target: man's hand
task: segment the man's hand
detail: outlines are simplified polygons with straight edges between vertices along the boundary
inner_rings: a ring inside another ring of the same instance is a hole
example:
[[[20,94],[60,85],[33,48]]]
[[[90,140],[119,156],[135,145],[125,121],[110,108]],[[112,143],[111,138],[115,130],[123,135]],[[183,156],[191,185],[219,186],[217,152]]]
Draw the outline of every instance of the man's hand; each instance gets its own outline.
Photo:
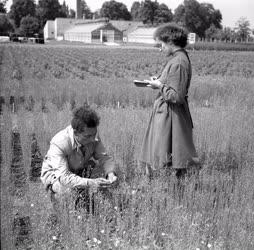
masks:
[[[117,180],[117,176],[112,172],[108,174],[107,179],[108,180],[109,180],[111,184],[115,183]]]
[[[102,188],[106,188],[111,186],[111,182],[108,180],[104,178],[97,178],[93,179],[88,179],[88,186],[93,190],[91,191],[97,192],[98,190],[98,189]]]

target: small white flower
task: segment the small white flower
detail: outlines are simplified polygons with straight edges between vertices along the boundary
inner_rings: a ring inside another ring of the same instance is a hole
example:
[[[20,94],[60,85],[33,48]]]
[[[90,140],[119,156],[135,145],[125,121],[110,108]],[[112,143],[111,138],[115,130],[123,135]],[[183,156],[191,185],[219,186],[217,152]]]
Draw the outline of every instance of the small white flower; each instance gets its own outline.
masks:
[[[120,243],[119,239],[116,239],[114,243],[114,246],[117,247],[118,247]]]
[[[212,246],[209,242],[207,245],[208,248],[211,248]]]
[[[117,212],[118,207],[116,206],[114,208]]]
[[[31,207],[34,207],[34,204],[31,204]]]
[[[104,234],[105,232],[105,230],[101,230],[101,233]]]
[[[96,244],[98,240],[95,238],[93,238],[93,240]]]
[[[161,235],[163,236],[167,235],[166,234],[162,232]]]
[[[52,236],[52,238],[55,242],[57,240],[57,236]]]
[[[196,248],[196,250],[200,250],[200,248]]]
[[[137,192],[134,188],[131,193],[133,194],[131,195],[135,195]]]
[[[79,215],[77,218],[80,220],[81,218],[82,220],[82,216]]]
[[[97,240],[97,243],[98,245],[102,243],[101,242],[100,240]]]

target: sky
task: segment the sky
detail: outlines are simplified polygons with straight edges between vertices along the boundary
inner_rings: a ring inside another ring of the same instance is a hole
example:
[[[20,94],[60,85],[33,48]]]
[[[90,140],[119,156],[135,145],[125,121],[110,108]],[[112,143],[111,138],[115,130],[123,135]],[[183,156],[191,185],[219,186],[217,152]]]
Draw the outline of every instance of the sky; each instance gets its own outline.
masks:
[[[222,14],[222,25],[224,26],[233,28],[240,17],[246,17],[250,23],[252,30],[254,27],[254,0],[198,0],[198,2],[207,2],[213,4],[214,8],[220,10]],[[183,0],[158,0],[159,3],[165,3],[173,12],[179,4],[183,3]],[[106,0],[86,0],[87,4],[92,11],[99,9]],[[121,2],[125,4],[130,11],[133,2],[138,0],[116,0],[117,2]],[[75,10],[75,6],[76,0],[65,0],[66,4],[71,8]],[[13,0],[8,0],[8,6],[10,6]],[[63,0],[58,0],[62,4]]]

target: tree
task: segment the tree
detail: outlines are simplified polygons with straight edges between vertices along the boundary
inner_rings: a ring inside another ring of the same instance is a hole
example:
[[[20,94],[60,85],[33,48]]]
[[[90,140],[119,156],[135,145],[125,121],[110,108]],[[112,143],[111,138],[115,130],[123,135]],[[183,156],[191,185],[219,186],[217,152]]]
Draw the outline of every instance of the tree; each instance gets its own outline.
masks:
[[[237,21],[236,26],[237,35],[241,42],[248,41],[248,38],[250,34],[251,29],[250,28],[250,22],[244,17],[242,17]]]
[[[122,3],[111,0],[112,1],[108,1],[104,2],[100,11],[100,16],[109,18],[111,20],[130,20],[131,18],[131,16],[126,6]]]
[[[142,20],[144,24],[149,23],[154,24],[154,20],[156,11],[158,9],[159,5],[156,0],[155,2],[154,2],[150,0],[145,0],[145,1],[141,3],[141,12],[140,10],[141,20]]]
[[[208,28],[212,25],[214,25],[214,27],[220,29],[222,28],[221,24],[222,18],[222,16],[219,10],[215,10],[212,4],[206,3],[201,3],[199,7],[199,14],[204,23],[204,27]]]
[[[221,30],[220,35],[221,37],[219,38],[223,41],[228,42],[232,42],[232,41],[234,37],[233,34],[234,36],[234,31],[229,27],[225,27]]]
[[[140,3],[136,1],[132,4],[131,11],[131,15],[133,20],[137,20],[142,21],[146,24],[152,24],[150,25],[164,23],[172,21],[173,17],[173,15],[171,11],[166,4],[158,4],[158,2],[157,1],[145,0]]]
[[[6,7],[5,7],[7,0],[0,0],[0,13],[6,13]]]
[[[1,16],[0,14],[0,34],[5,35],[9,34],[9,33],[14,31],[14,28],[12,24],[8,18],[7,16],[2,14]]]
[[[181,24],[187,28],[190,32],[194,32],[198,34],[198,36],[202,37],[203,39],[205,36],[205,32],[212,24],[217,28],[221,28],[221,24],[222,16],[219,10],[215,10],[212,4],[202,3],[201,4],[195,0],[184,0],[184,4],[177,6],[179,7],[175,10],[174,19],[176,22]]]
[[[14,2],[11,6],[9,15],[12,20],[13,18],[16,27],[18,27],[20,26],[20,22],[22,18],[28,15],[35,16],[35,8],[36,8],[35,4],[33,0],[17,0],[19,1],[14,1]]]
[[[154,16],[154,22],[159,24],[161,23],[165,23],[169,22],[173,20],[173,15],[171,11],[168,7],[168,6],[164,4],[160,4],[156,10],[155,9]]]
[[[140,19],[140,14],[141,6],[140,2],[134,1],[136,2],[133,2],[130,13],[131,15],[132,20],[134,20],[139,21]]]
[[[66,17],[69,17],[69,8],[65,1],[66,0],[64,0],[62,5],[61,8],[61,12],[64,13]]]
[[[216,28],[214,24],[213,24],[205,31],[205,35],[206,39],[211,40],[217,39],[221,40],[221,29]]]
[[[70,18],[75,18],[76,14],[75,10],[71,9],[70,8],[69,15]]]
[[[102,10],[98,9],[93,13],[95,19],[97,19],[101,17],[101,13],[100,15],[101,11]]]
[[[87,19],[92,19],[93,15],[93,14],[88,6],[85,1],[86,0],[81,0],[81,6],[80,4],[81,8],[81,15],[85,17]]]
[[[33,36],[35,33],[39,33],[39,20],[35,17],[33,17],[29,15],[27,16],[22,18],[20,25],[19,31],[20,33],[21,34],[27,37],[29,36]]]
[[[184,20],[184,24],[189,31],[193,32],[198,34],[199,36],[204,37],[204,34],[205,30],[202,26],[203,22],[201,18],[200,17],[200,12],[199,14],[200,8],[199,10],[200,4],[195,0],[185,0],[184,3],[185,11]]]
[[[182,4],[180,4],[175,10],[174,12],[173,21],[179,24],[180,25],[184,26],[185,24],[185,6]]]
[[[47,20],[53,20],[58,17],[66,17],[66,14],[62,12],[62,7],[59,2],[58,0],[39,0],[37,10],[37,16],[40,22],[40,27],[42,28],[45,24]]]

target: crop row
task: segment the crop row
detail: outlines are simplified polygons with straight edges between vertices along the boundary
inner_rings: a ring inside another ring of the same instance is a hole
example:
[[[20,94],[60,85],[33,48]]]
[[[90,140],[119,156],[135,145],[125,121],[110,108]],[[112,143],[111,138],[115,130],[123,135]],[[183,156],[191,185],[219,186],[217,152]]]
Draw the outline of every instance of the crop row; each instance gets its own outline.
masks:
[[[150,107],[153,102],[155,93],[151,89],[143,88],[136,88],[132,82],[134,78],[145,78],[145,74],[137,76],[130,76],[133,70],[126,67],[131,59],[126,56],[126,64],[123,58],[118,59],[117,67],[119,71],[116,71],[119,77],[108,75],[100,68],[98,75],[92,74],[89,70],[93,68],[98,71],[99,65],[104,65],[104,70],[107,70],[106,64],[111,65],[107,57],[95,60],[97,52],[98,56],[106,49],[100,49],[101,51],[91,49],[82,51],[79,47],[80,52],[79,59],[77,54],[78,48],[73,49],[74,53],[73,59],[70,51],[66,52],[59,48],[53,48],[52,52],[48,47],[42,48],[23,46],[20,50],[14,46],[7,47],[1,46],[0,50],[2,54],[2,63],[0,72],[2,81],[1,84],[1,98],[5,96],[5,102],[9,102],[11,95],[16,97],[16,104],[21,104],[29,110],[32,110],[35,106],[44,111],[48,105],[54,104],[60,109],[67,103],[71,103],[72,106],[85,102],[99,106],[104,106],[125,107],[129,106],[136,107]],[[254,72],[250,67],[254,65],[254,58],[251,54],[244,63],[245,53],[238,54],[239,60],[238,65],[233,55],[227,52],[226,56],[214,53],[214,57],[209,57],[211,52],[203,52],[203,62],[207,68],[197,69],[205,73],[198,75],[194,73],[189,93],[189,97],[190,103],[199,106],[209,106],[217,104],[222,105],[230,105],[234,103],[241,106],[253,107],[254,101],[252,97],[254,93],[253,84],[253,78],[245,78],[240,76],[235,76],[239,69],[245,67],[244,71],[250,70],[249,76]],[[228,69],[232,69],[232,76],[226,76],[218,73],[224,68],[215,68],[215,62],[221,62],[223,65],[223,56],[228,59],[224,63],[228,65]],[[209,68],[214,71],[217,70],[217,75],[212,75],[207,73]],[[108,53],[117,54],[119,50],[108,49]],[[90,63],[96,63],[97,66],[91,67]],[[137,50],[130,50],[131,56]],[[90,67],[85,71],[84,65],[88,65]],[[129,76],[121,76],[128,72]],[[232,64],[236,68],[233,72]],[[121,50],[127,53],[128,50]],[[201,64],[201,57],[198,62]],[[53,56],[48,55],[51,52]],[[158,67],[160,66],[158,58]],[[80,63],[84,60],[84,64]],[[114,57],[112,61],[114,64]]]
[[[160,73],[163,66],[167,59],[158,51],[154,49],[147,50],[129,49],[116,49],[100,48],[96,49],[87,47],[72,47],[68,48],[60,47],[40,47],[18,46],[13,46],[12,50],[17,60],[22,59],[25,65],[33,71],[41,74],[43,78],[50,74],[57,78],[63,78],[67,77],[84,79],[87,74],[94,76],[107,78],[111,77],[120,78],[127,78],[131,79],[139,77],[143,77]],[[249,53],[243,52],[191,51],[189,52],[193,67],[194,74],[199,75],[223,75],[221,76],[233,75],[241,77],[254,77],[253,69],[254,59]],[[10,49],[11,46],[7,46],[3,49]]]

